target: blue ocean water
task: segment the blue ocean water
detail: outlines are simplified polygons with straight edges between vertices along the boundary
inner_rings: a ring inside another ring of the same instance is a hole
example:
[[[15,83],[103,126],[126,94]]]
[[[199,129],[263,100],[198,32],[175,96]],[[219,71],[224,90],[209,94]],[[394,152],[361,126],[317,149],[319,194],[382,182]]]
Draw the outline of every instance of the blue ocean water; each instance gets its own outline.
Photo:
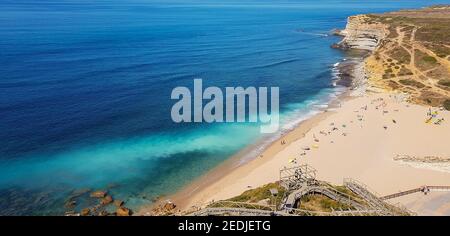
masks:
[[[115,185],[110,191],[134,209],[158,196],[172,193],[247,146],[263,139],[256,124],[176,124],[171,121],[170,110],[174,102],[170,97],[172,89],[177,86],[192,87],[193,78],[202,78],[205,86],[280,86],[280,98],[283,126],[287,127],[310,114],[319,105],[326,102],[338,89],[333,86],[332,65],[346,56],[329,46],[340,39],[329,35],[330,30],[344,27],[347,16],[361,13],[380,12],[422,6],[449,1],[379,1],[333,0],[249,1],[205,0],[201,1],[109,0],[78,1],[74,0],[1,0],[0,8],[0,214],[63,214],[65,210],[63,206],[68,193],[79,188],[104,188]]]

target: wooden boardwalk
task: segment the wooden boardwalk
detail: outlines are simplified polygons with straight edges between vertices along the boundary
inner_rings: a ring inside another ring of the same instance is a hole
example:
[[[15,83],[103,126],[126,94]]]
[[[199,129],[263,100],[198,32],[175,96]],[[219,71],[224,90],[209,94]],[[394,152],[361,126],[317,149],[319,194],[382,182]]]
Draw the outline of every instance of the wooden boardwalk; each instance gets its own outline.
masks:
[[[423,186],[421,187],[412,189],[384,196],[379,199],[386,200],[396,198],[407,195],[419,192],[426,194],[429,192],[444,191],[450,191],[450,186]]]
[[[352,179],[344,179],[344,186],[358,196],[358,198],[346,193],[339,191],[334,187],[325,182],[315,180],[316,170],[307,165],[303,165],[289,168],[284,168],[280,170],[280,184],[287,190],[280,205],[264,205],[255,203],[226,201],[211,202],[207,207],[188,214],[194,216],[221,215],[252,216],[364,216],[371,215],[380,216],[403,215],[413,215],[415,214],[402,207],[389,204],[383,200],[385,200],[421,191],[425,193],[431,191],[450,191],[450,186],[426,186],[381,197],[373,191],[369,190],[367,186]],[[301,204],[300,200],[304,196],[310,194],[320,194],[350,207],[347,209],[332,209],[329,211],[312,211],[296,208],[296,204]]]

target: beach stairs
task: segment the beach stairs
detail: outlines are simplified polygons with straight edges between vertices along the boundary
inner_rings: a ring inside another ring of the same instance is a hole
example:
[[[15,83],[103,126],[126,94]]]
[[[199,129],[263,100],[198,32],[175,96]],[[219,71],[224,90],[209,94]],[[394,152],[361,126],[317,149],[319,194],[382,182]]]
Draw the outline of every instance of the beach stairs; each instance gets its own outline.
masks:
[[[225,201],[218,201],[210,204],[209,207],[201,209],[201,210],[190,213],[189,216],[198,216],[219,215],[242,216],[284,216],[289,215],[283,212],[277,211],[275,205],[264,205],[255,203],[241,202],[228,201],[224,200]]]
[[[395,197],[390,195],[383,198],[378,197],[376,193],[372,191],[364,184],[352,179],[344,179],[344,186],[359,197],[357,198],[346,193],[340,191],[326,182],[316,180],[315,176],[316,170],[306,165],[302,165],[289,168],[284,168],[280,170],[280,185],[286,189],[285,194],[279,208],[275,205],[263,205],[256,203],[226,201],[211,202],[207,207],[188,214],[194,216],[217,215],[250,216],[272,216],[277,215],[281,216],[312,215],[353,216],[382,215],[383,216],[396,215],[413,215],[415,214],[402,207],[389,204],[383,201],[386,197]],[[348,209],[334,209],[326,212],[312,211],[296,208],[296,204],[301,204],[301,198],[309,194],[320,194],[348,206]],[[445,191],[450,188],[445,186],[435,186],[436,190]],[[400,195],[404,193],[399,193],[394,196]],[[413,192],[418,191],[413,188]]]
[[[226,215],[235,216],[264,216],[283,215],[283,213],[280,213],[272,211],[264,210],[253,209],[239,208],[223,207],[220,207],[216,208],[206,208],[202,209],[199,211],[189,214],[188,216],[215,216],[213,215],[220,216]]]
[[[284,210],[288,211],[291,209],[295,208],[295,205],[296,203],[299,199],[310,191],[310,189],[305,182],[300,186],[300,188],[296,190],[287,196],[282,203],[281,209]]]
[[[293,208],[294,209],[297,202],[299,202],[302,197],[308,194],[320,194],[338,202],[345,204],[354,208],[357,210],[362,210],[366,209],[366,207],[352,199],[352,197],[344,193],[338,191],[332,187],[325,183],[317,184],[311,186],[304,182],[300,189],[296,190],[287,196],[283,202],[281,209],[291,213]]]
[[[364,210],[365,206],[352,199],[352,197],[344,193],[338,191],[330,185],[325,182],[323,182],[316,180],[316,170],[313,168],[305,164],[288,168],[284,168],[280,170],[280,185],[286,189],[287,196],[283,198],[283,201],[281,205],[281,210],[292,213],[294,211],[296,203],[305,195],[314,193],[323,195],[338,202],[351,206],[357,210]]]
[[[320,188],[319,192],[318,190],[313,190],[324,195],[338,202],[351,206],[357,210],[364,210],[367,208],[355,200],[354,199],[354,198],[347,194],[341,192],[337,190],[331,186],[327,184],[325,184]]]
[[[366,185],[355,180],[353,179],[347,178],[345,179],[344,180],[344,186],[362,198],[367,202],[370,207],[378,209],[383,208],[386,204],[378,197],[377,197],[373,191],[368,190],[368,188]]]
[[[382,198],[378,197],[374,191],[370,191],[366,185],[353,179],[347,178],[344,181],[344,186],[351,190],[351,191],[359,196],[364,199],[371,209],[380,211],[380,215],[411,215],[415,214],[411,212],[405,208],[399,205],[397,206],[391,205],[385,202],[384,202]]]

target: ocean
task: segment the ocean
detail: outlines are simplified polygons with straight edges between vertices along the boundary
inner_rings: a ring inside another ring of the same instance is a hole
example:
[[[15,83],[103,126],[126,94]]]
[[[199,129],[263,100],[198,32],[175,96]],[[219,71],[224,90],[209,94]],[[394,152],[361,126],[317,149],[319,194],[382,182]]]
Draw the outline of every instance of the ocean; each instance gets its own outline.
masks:
[[[68,210],[64,205],[70,193],[87,189],[106,189],[117,199],[125,200],[127,206],[134,210],[145,204],[151,204],[156,198],[173,193],[249,145],[276,137],[327,106],[327,102],[344,90],[335,84],[336,76],[334,65],[347,57],[343,52],[329,47],[341,38],[331,35],[332,29],[345,27],[347,17],[354,14],[383,12],[407,8],[414,8],[449,1],[379,1],[333,0],[249,1],[205,0],[201,1],[109,0],[1,0],[0,8],[0,215],[61,215]],[[170,99],[172,89],[178,86],[192,87],[194,78],[202,78],[205,86],[280,87],[281,131],[271,136],[259,134],[259,125],[252,123],[173,123],[170,114],[174,101]],[[89,199],[77,206],[76,211],[89,204]]]

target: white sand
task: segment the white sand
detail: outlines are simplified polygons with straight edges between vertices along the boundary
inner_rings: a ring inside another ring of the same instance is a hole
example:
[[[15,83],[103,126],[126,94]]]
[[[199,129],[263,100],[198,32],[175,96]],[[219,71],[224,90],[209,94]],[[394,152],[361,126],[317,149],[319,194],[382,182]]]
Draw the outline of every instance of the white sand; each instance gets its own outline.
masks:
[[[340,107],[307,129],[301,125],[291,133],[299,132],[302,128],[306,135],[286,136],[287,144],[283,145],[276,143],[258,158],[233,170],[220,179],[205,187],[197,188],[190,192],[188,200],[180,206],[185,210],[193,206],[203,206],[212,200],[222,200],[238,195],[249,188],[254,188],[278,180],[280,168],[295,165],[289,163],[289,159],[296,158],[298,164],[308,164],[318,170],[317,178],[336,184],[342,184],[343,178],[349,177],[360,181],[366,184],[375,192],[380,195],[385,195],[426,185],[450,185],[450,172],[429,168],[417,168],[392,159],[398,154],[406,154],[412,156],[427,156],[450,157],[450,111],[439,111],[438,119],[442,117],[446,120],[439,125],[425,123],[428,108],[399,101],[394,96],[383,93],[358,97],[345,102]],[[412,200],[405,197],[397,199],[406,206],[413,206]],[[310,147],[311,151],[306,151],[306,155],[300,156],[303,147]],[[422,209],[423,214],[432,214],[426,209]],[[319,142],[313,141],[315,136]],[[367,105],[367,110],[361,108]],[[319,148],[312,148],[315,144]],[[441,205],[449,203],[444,201]],[[333,131],[333,127],[339,129]],[[321,134],[322,131],[328,135]]]

